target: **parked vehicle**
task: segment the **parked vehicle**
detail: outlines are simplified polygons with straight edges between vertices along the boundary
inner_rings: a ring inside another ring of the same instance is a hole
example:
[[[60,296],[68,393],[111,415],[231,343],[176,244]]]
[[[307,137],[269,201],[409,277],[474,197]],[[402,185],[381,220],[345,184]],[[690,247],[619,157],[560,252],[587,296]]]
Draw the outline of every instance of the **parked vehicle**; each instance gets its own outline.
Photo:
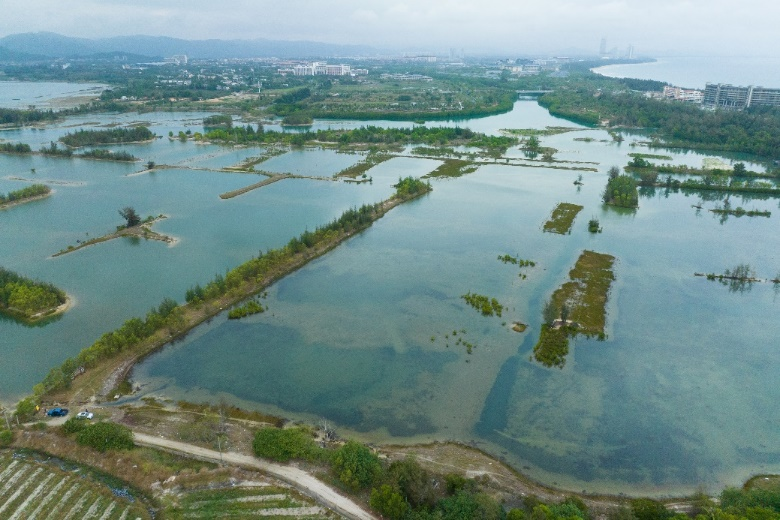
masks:
[[[85,419],[89,420],[93,419],[94,415],[93,413],[87,410],[83,411],[82,411],[77,414],[77,418],[81,419]]]
[[[57,407],[49,410],[48,409],[47,415],[51,417],[55,417],[66,416],[68,413],[68,409]]]

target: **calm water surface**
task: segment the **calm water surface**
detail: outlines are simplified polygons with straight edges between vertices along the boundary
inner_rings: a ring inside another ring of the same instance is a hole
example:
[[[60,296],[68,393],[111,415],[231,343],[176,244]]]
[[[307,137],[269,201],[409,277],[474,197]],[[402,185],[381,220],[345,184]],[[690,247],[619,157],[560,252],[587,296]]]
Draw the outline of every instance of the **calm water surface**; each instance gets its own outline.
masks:
[[[599,73],[611,77],[625,77],[663,81],[680,87],[703,89],[707,83],[727,83],[746,86],[751,85],[780,88],[780,58],[774,57],[759,58],[755,57],[665,57],[649,63],[635,64],[607,65],[594,70]]]
[[[572,185],[580,172],[537,167],[482,166],[476,173],[457,179],[433,180],[433,193],[397,208],[356,237],[269,288],[266,313],[235,322],[219,316],[138,366],[133,375],[145,394],[169,399],[216,400],[224,396],[244,406],[311,421],[326,417],[344,434],[375,442],[413,442],[445,438],[474,443],[542,481],[578,490],[666,494],[738,483],[750,473],[780,471],[778,361],[776,312],[780,303],[772,284],[760,283],[741,293],[692,275],[696,272],[719,272],[745,261],[762,277],[774,277],[780,267],[780,244],[776,234],[777,200],[732,198],[732,203],[773,212],[772,218],[717,219],[708,211],[717,201],[704,201],[705,210],[691,208],[701,197],[657,190],[644,195],[636,212],[605,208],[599,200],[609,166],[626,164],[635,136],[618,145],[602,130],[585,129],[541,139],[562,160],[595,163],[598,172],[583,172],[583,188]],[[125,148],[140,157],[179,168],[128,177],[142,166],[0,155],[2,192],[30,183],[14,177],[67,181],[49,199],[0,212],[0,265],[53,282],[75,296],[78,304],[58,321],[37,329],[0,321],[0,399],[21,396],[53,366],[128,318],[142,313],[167,295],[181,299],[185,289],[331,219],[350,206],[387,198],[399,176],[424,175],[439,166],[436,160],[397,157],[368,171],[374,183],[357,185],[311,180],[285,180],[225,202],[217,194],[257,181],[257,176],[193,170],[229,166],[261,152],[165,140]],[[616,281],[610,294],[607,341],[576,339],[564,369],[546,369],[529,359],[540,328],[542,303],[561,284],[583,248],[616,255]],[[154,228],[181,239],[174,247],[154,242],[113,241],[52,260],[47,256],[80,238],[105,233],[121,222],[115,210],[131,203],[143,215],[164,213],[170,217]],[[360,159],[356,156],[320,150],[299,150],[268,160],[257,168],[327,177]],[[572,124],[553,118],[531,101],[520,101],[511,113],[458,124],[482,131]],[[584,205],[570,235],[544,234],[540,227],[561,200]],[[200,114],[118,115],[120,121],[146,120],[159,136],[198,124]],[[107,124],[114,116],[92,116],[39,131],[17,130],[7,140],[46,144],[75,125]],[[468,291],[494,296],[507,307],[502,317],[484,318],[459,298]],[[535,268],[520,269],[495,260],[505,253],[536,261]],[[670,152],[672,163],[700,166],[704,154]],[[596,216],[605,232],[589,235],[587,219]],[[530,324],[523,335],[509,329],[514,320]],[[318,122],[322,127],[353,126],[360,122]],[[462,341],[474,345],[470,355]]]

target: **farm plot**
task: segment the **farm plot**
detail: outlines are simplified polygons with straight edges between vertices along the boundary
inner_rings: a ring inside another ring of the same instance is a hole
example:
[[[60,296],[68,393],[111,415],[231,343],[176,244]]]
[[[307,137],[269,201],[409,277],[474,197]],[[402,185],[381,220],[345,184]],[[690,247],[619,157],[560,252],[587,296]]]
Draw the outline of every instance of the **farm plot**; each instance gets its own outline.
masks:
[[[331,518],[335,514],[317,505],[310,499],[299,494],[294,490],[263,483],[244,483],[230,488],[203,490],[174,495],[168,494],[161,499],[167,503],[164,508],[166,518],[174,519],[193,518],[214,518],[218,517],[235,518],[255,518],[259,517],[313,519]]]
[[[16,457],[10,452],[0,453],[0,518],[12,520],[31,519],[41,519],[64,520],[93,518],[97,520],[122,520],[149,519],[150,517],[144,505],[135,501],[123,490],[115,490],[91,479],[82,472],[63,470],[54,465],[44,463],[25,457]]]

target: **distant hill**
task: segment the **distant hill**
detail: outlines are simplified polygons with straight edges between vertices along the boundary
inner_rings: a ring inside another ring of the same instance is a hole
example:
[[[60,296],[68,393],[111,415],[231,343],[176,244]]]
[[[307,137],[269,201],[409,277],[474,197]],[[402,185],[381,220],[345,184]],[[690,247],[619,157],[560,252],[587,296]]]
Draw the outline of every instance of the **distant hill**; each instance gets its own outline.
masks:
[[[90,57],[101,54],[124,53],[141,56],[160,57],[185,54],[191,58],[202,59],[266,57],[290,58],[295,57],[320,57],[362,55],[374,54],[375,50],[366,46],[332,44],[309,41],[286,41],[259,39],[249,40],[186,40],[167,37],[146,36],[142,35],[95,39],[75,38],[48,32],[38,32],[9,35],[0,39],[0,46],[10,52],[45,56],[51,58],[67,58]]]
[[[0,63],[11,63],[30,62],[47,60],[49,58],[45,56],[26,53],[8,49],[4,47],[0,46]]]

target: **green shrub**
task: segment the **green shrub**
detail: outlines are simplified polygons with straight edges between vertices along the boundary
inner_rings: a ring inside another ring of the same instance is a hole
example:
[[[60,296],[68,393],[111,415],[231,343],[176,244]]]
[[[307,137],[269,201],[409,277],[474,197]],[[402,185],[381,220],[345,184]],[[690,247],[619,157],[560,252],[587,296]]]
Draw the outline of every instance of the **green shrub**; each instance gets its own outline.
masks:
[[[671,517],[672,513],[661,503],[652,499],[642,498],[640,499],[635,499],[631,501],[631,509],[635,517],[639,520],[665,520]]]
[[[746,513],[748,509],[752,509],[759,508],[771,510],[776,513],[780,513],[780,490],[757,489],[743,490],[732,488],[727,488],[721,494],[721,508],[725,511],[740,513]]]
[[[302,427],[283,429],[269,427],[258,430],[255,434],[253,449],[256,456],[282,462],[294,459],[313,460],[318,456],[320,450],[316,445],[309,431]]]
[[[409,506],[405,501],[402,495],[394,490],[390,485],[385,484],[378,489],[372,489],[370,497],[370,504],[371,508],[379,512],[382,516],[392,520],[399,520],[405,517],[409,510]]]
[[[508,510],[506,517],[506,520],[523,520],[525,516],[524,512],[521,509],[515,508]]]
[[[62,426],[62,431],[67,434],[71,434],[78,433],[87,428],[88,424],[85,420],[74,417],[70,417]]]
[[[103,452],[110,450],[120,450],[131,449],[135,447],[132,432],[129,428],[115,423],[107,422],[100,422],[88,426],[77,433],[76,440],[79,444],[90,447],[98,451]]]
[[[338,479],[343,483],[354,490],[366,488],[372,485],[380,476],[382,472],[382,467],[378,457],[366,446],[355,441],[349,441],[336,451],[333,458],[333,469]]]
[[[13,442],[14,438],[14,432],[10,430],[2,429],[4,430],[0,430],[0,448],[5,448],[9,446]]]
[[[418,508],[422,506],[433,506],[436,500],[433,484],[430,474],[424,469],[420,465],[414,457],[406,457],[405,459],[393,462],[388,469],[387,473],[390,480],[395,483],[406,501],[414,508]]]
[[[32,399],[28,397],[22,400],[17,403],[15,414],[19,419],[21,421],[26,421],[30,419],[36,412],[36,405]]]

